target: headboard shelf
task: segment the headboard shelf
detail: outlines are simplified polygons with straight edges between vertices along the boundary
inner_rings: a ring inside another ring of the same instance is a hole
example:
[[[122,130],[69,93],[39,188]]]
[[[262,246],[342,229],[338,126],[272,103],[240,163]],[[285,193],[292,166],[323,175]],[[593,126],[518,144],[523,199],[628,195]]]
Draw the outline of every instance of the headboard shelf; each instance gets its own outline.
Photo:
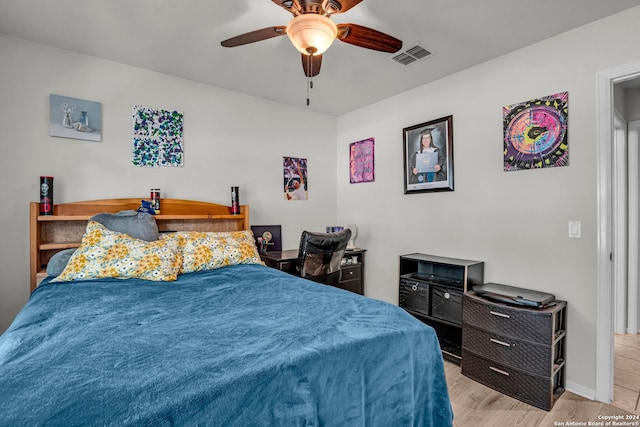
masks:
[[[189,219],[230,219],[238,221],[244,220],[245,216],[241,214],[237,215],[228,214],[222,215],[217,214],[215,215],[206,214],[190,215],[169,215],[159,214],[153,216],[158,220],[169,220],[178,219],[182,220]],[[47,222],[48,221],[53,221],[57,222],[62,221],[86,221],[94,215],[50,215],[46,216],[38,216],[37,221]]]
[[[81,215],[92,215],[96,212],[108,212],[115,213],[124,210],[137,210],[141,204],[141,198],[121,198],[119,199],[108,199],[73,202],[55,205],[54,208],[54,215],[68,215],[72,216]],[[231,207],[223,205],[191,200],[165,198],[161,200],[161,215],[232,215]]]
[[[115,213],[124,210],[137,210],[141,203],[142,198],[119,198],[73,202],[54,205],[53,215],[44,216],[39,214],[39,202],[30,202],[30,288],[32,292],[39,282],[46,277],[46,266],[50,258],[57,252],[64,249],[79,247],[89,218],[102,212]],[[249,205],[240,205],[240,214],[231,214],[231,207],[212,203],[181,199],[161,199],[161,214],[154,215],[159,232],[182,231],[237,231],[250,229],[249,214]]]
[[[67,242],[47,243],[43,243],[38,246],[39,250],[59,250],[71,248],[76,248],[80,246],[81,242],[77,241],[78,242]]]

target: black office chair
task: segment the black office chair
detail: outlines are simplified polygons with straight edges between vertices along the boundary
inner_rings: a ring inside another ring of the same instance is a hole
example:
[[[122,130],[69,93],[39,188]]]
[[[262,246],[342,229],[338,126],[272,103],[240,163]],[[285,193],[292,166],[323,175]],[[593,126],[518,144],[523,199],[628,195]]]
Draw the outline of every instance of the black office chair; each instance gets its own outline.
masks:
[[[346,247],[351,236],[351,231],[347,229],[338,232],[328,233],[321,233],[304,231],[301,236],[296,268],[300,276],[316,282],[332,285],[336,285],[340,279],[340,275],[341,261],[344,255]]]

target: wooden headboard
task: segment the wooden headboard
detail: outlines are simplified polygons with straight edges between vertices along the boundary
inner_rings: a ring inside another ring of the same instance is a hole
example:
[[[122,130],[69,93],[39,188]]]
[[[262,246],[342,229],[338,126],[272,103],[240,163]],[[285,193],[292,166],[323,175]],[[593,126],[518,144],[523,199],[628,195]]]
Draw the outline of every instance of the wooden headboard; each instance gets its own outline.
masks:
[[[89,218],[96,214],[104,212],[115,213],[124,210],[137,210],[141,203],[141,198],[119,198],[76,202],[54,205],[53,215],[43,216],[39,214],[39,202],[30,202],[30,290],[34,290],[39,282],[46,276],[46,266],[50,258],[58,251],[79,246]],[[249,205],[240,205],[240,214],[232,214],[230,206],[190,200],[174,199],[161,199],[161,214],[155,216],[159,231],[236,231],[249,229]]]

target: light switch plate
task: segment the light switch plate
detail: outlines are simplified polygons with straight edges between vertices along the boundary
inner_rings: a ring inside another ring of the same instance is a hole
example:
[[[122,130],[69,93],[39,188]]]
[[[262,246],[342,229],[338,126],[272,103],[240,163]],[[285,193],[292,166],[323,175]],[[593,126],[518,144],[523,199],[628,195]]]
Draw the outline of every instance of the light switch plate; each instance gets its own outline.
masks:
[[[568,237],[571,238],[576,239],[580,239],[582,238],[581,225],[581,221],[569,221],[568,224]]]

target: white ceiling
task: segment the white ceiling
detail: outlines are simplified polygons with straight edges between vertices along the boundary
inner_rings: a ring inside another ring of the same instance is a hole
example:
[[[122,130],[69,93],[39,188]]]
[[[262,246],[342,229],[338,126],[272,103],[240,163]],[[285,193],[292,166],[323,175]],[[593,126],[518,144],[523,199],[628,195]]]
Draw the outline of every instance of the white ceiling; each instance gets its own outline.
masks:
[[[324,55],[321,72],[314,80],[310,106],[306,107],[307,83],[302,68],[300,55],[285,36],[233,48],[220,47],[222,40],[253,30],[276,25],[286,25],[292,15],[269,0],[0,0],[0,33],[213,85],[332,115],[338,116],[571,29],[640,4],[640,0],[405,0],[365,0],[347,12],[333,17],[337,23],[354,23],[373,28],[403,40],[405,48],[417,43],[434,54],[424,60],[405,67],[391,59],[390,54],[373,51],[336,41]]]

